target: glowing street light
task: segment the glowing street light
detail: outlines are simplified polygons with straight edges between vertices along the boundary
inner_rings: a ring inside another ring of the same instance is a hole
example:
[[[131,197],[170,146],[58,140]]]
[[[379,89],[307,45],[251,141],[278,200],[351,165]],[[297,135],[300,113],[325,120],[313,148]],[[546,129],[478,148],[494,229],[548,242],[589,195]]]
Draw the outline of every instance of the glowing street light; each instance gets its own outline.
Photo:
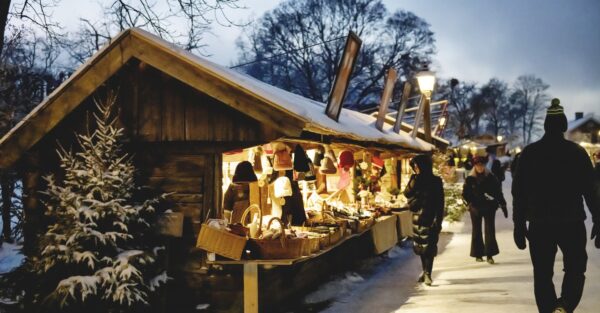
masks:
[[[497,139],[497,142],[501,142],[503,138],[503,136],[502,135],[498,135],[496,139]]]
[[[417,80],[420,90],[423,95],[423,101],[422,106],[417,114],[420,115],[423,111],[424,125],[425,141],[432,142],[431,124],[430,105],[431,94],[432,94],[435,84],[435,77],[434,72],[429,71],[425,65],[424,70],[416,74],[415,77]],[[418,117],[415,120],[415,130],[418,126]]]
[[[439,126],[442,127],[446,124],[446,117],[442,116],[439,121]]]
[[[431,71],[427,70],[425,70],[416,74],[416,78],[418,82],[419,88],[422,94],[429,99],[430,99],[433,90],[435,85],[435,73]]]

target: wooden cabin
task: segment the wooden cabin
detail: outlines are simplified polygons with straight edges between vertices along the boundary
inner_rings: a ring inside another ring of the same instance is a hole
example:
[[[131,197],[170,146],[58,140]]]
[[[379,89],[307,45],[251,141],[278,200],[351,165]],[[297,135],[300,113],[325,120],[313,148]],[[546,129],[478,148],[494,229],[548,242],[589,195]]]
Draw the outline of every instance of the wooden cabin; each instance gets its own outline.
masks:
[[[123,32],[86,62],[66,81],[40,104],[0,141],[0,169],[16,168],[24,181],[25,241],[25,252],[30,253],[35,243],[35,235],[43,231],[44,207],[41,202],[39,191],[45,188],[42,176],[51,173],[60,174],[59,161],[56,153],[57,141],[67,148],[75,143],[74,133],[85,130],[94,108],[94,97],[101,99],[106,92],[112,90],[118,93],[119,122],[126,132],[126,150],[132,154],[139,174],[138,184],[147,185],[159,192],[175,192],[171,199],[174,210],[185,214],[183,238],[176,241],[177,252],[170,265],[178,270],[171,275],[189,290],[200,288],[191,275],[199,270],[198,252],[193,248],[200,225],[206,217],[214,216],[219,212],[222,200],[221,175],[222,154],[229,150],[250,147],[283,138],[305,140],[324,143],[339,143],[400,153],[432,151],[433,146],[419,139],[414,139],[405,133],[395,134],[387,124],[382,133],[374,127],[375,118],[343,108],[339,123],[325,116],[325,105],[282,90],[196,56],[140,29],[130,29]]]

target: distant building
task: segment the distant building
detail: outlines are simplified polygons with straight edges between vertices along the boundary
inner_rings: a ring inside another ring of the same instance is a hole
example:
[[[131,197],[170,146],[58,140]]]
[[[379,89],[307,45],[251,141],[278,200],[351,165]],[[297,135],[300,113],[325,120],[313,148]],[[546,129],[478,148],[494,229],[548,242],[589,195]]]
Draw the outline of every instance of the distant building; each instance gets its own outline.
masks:
[[[566,134],[566,138],[578,143],[587,150],[590,155],[593,155],[596,151],[600,150],[600,119],[593,114],[589,114],[585,115],[581,112],[575,112],[575,119],[569,122]]]
[[[577,142],[583,142],[595,144],[600,143],[600,119],[593,114],[588,114],[584,116],[582,112],[575,112],[575,119],[569,122],[568,127],[566,134],[567,139]]]

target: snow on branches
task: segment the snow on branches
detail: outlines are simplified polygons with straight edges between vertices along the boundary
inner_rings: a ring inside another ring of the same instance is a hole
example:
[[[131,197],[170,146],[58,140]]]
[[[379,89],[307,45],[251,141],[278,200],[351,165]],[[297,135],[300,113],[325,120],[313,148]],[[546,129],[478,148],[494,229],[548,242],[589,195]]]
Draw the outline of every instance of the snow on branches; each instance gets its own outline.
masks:
[[[53,222],[43,237],[41,253],[33,268],[42,281],[46,281],[47,289],[39,288],[34,298],[44,305],[58,306],[64,308],[73,305],[84,309],[87,303],[99,304],[109,312],[118,312],[121,308],[147,305],[153,292],[167,281],[166,271],[160,268],[160,254],[164,249],[153,241],[151,225],[158,199],[135,199],[137,189],[134,183],[134,168],[131,157],[122,151],[120,143],[124,130],[116,126],[116,118],[112,115],[117,96],[110,94],[104,102],[96,101],[97,113],[93,114],[96,125],[95,131],[77,135],[77,153],[60,147],[58,152],[65,178],[59,179],[53,175],[46,176],[47,185],[45,205],[49,216]]]

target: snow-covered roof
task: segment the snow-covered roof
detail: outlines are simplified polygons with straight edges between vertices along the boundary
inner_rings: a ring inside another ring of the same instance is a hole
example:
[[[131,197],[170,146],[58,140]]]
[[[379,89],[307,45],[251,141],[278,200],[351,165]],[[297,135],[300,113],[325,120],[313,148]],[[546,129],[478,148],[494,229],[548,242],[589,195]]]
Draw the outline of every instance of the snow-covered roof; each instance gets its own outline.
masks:
[[[138,29],[130,29],[121,33],[108,45],[100,50],[0,140],[0,169],[9,166],[53,128],[102,84],[133,58],[144,62],[235,109],[275,128],[288,136],[303,131],[354,141],[367,146],[371,145],[415,151],[430,151],[435,148],[429,143],[403,132],[394,133],[391,125],[384,125],[383,133],[376,129],[374,117],[358,112],[342,108],[338,123],[324,114],[326,105],[286,91],[224,66],[211,62],[204,58],[197,56],[145,31]],[[231,95],[232,91],[240,94]]]
[[[360,140],[380,141],[389,144],[394,144],[417,150],[429,151],[434,147],[423,140],[413,138],[406,133],[395,133],[389,125],[381,132],[374,127],[376,118],[359,112],[342,108],[338,123],[325,114],[326,104],[303,97],[263,82],[257,79],[224,66],[209,61],[147,32],[139,29],[131,29],[137,33],[158,44],[186,58],[192,59],[195,63],[234,83],[245,89],[270,100],[277,105],[302,119],[307,120],[306,130],[319,133],[326,132],[332,132],[341,135],[349,135],[355,139]]]
[[[599,119],[593,114],[588,114],[583,117],[569,122],[568,125],[567,132],[570,132],[577,129],[589,121],[593,121],[598,124],[600,124],[600,119]]]

